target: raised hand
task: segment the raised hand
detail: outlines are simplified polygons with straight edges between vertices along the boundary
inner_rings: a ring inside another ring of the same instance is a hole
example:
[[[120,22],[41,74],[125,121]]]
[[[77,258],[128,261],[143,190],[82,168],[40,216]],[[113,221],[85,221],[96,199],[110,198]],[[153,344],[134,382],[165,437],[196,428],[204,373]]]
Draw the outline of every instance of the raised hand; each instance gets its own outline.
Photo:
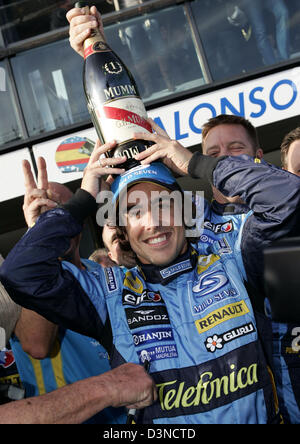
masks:
[[[148,121],[151,125],[155,133],[135,133],[134,135],[135,139],[140,139],[154,142],[154,145],[148,148],[144,151],[136,155],[135,158],[141,162],[141,164],[148,164],[152,162],[160,160],[176,174],[180,176],[188,175],[188,165],[192,155],[190,151],[181,145],[178,141],[170,139],[167,133],[149,117]]]
[[[37,162],[38,168],[38,183],[37,185],[29,163],[27,160],[23,160],[22,165],[24,177],[25,191],[24,198],[23,211],[26,223],[29,227],[33,226],[37,219],[43,212],[48,210],[57,206],[56,199],[57,201],[57,196],[53,192],[50,200],[47,193],[48,185],[48,180],[46,164],[44,158],[40,157]]]
[[[100,183],[99,179],[104,176],[111,175],[115,175],[122,174],[125,170],[117,167],[118,165],[124,163],[126,160],[126,156],[119,157],[115,158],[107,158],[103,156],[106,152],[110,150],[116,146],[116,141],[112,141],[102,145],[100,145],[100,141],[98,140],[91,155],[87,166],[84,171],[83,179],[82,181],[81,188],[87,191],[96,198],[100,190]]]
[[[85,14],[84,8],[74,8],[68,11],[66,15],[67,20],[70,24],[69,31],[69,41],[71,46],[77,53],[83,57],[84,55],[83,43],[85,39],[89,37],[91,34],[92,29],[99,29],[104,39],[104,30],[101,16],[96,7],[92,6],[90,9],[90,14]]]

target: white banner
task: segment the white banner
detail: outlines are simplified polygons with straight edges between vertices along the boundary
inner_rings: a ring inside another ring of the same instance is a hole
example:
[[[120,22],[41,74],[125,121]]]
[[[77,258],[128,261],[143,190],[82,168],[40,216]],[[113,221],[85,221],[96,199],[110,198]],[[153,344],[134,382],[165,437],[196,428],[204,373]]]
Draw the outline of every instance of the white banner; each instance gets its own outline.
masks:
[[[201,126],[210,118],[222,113],[240,115],[246,117],[257,127],[300,115],[300,68],[295,68],[256,79],[180,101],[151,110],[148,113],[161,127],[165,129],[171,138],[177,140],[187,147],[197,144],[201,142]],[[48,141],[33,147],[34,157],[44,156],[47,165],[49,180],[64,183],[82,178],[83,171],[87,163],[97,137],[95,129],[91,128]],[[22,173],[14,166],[24,158],[29,158],[28,150],[22,150],[2,156],[0,169],[1,177],[0,201],[12,198],[24,193]],[[24,157],[23,151],[27,152],[27,157]],[[11,174],[14,169],[19,173]]]
[[[168,133],[171,138],[177,140],[186,147],[200,143],[202,139],[201,134],[201,126],[210,118],[222,114],[236,114],[247,118],[257,127],[289,118],[300,114],[300,69],[299,67],[239,84],[187,99],[151,110],[147,113]]]
[[[29,151],[26,147],[23,149],[6,154],[1,154],[0,171],[0,202],[4,201],[20,196],[24,195],[24,181],[22,167],[22,160],[26,159],[32,164]]]

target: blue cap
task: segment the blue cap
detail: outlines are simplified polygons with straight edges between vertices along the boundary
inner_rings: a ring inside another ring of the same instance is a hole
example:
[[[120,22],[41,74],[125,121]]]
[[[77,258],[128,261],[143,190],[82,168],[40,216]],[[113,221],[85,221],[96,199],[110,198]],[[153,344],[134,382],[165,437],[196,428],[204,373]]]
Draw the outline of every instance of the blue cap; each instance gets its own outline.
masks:
[[[155,183],[160,185],[168,189],[172,190],[180,188],[170,170],[163,164],[159,162],[155,162],[149,165],[141,165],[131,169],[120,175],[115,179],[111,186],[111,190],[114,194],[113,201],[113,205],[118,201],[120,193],[125,189],[130,187],[138,183],[145,182]]]

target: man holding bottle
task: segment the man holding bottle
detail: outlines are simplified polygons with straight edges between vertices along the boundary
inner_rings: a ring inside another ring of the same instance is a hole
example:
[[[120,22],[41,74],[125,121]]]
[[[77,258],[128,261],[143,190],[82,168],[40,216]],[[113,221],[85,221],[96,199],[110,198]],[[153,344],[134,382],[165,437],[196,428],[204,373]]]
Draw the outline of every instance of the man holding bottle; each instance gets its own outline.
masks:
[[[204,154],[215,157],[226,155],[237,156],[244,154],[256,157],[258,162],[264,154],[260,148],[255,128],[245,119],[234,116],[219,116],[205,124],[203,130],[203,139],[202,146]],[[247,268],[252,268],[252,263],[258,261],[262,251],[264,243],[259,237],[260,228],[250,230],[252,213],[239,197],[234,198],[222,195],[214,188],[214,200],[210,210],[206,215],[212,225],[228,221],[232,224],[237,236],[240,253]],[[172,151],[176,157],[177,146],[175,141],[171,141],[164,131],[152,122],[153,128],[157,134],[149,136],[149,140],[155,143],[153,147],[138,156],[139,160],[148,163],[162,158],[172,169]],[[77,12],[72,10],[69,15],[71,39],[71,45],[75,51],[80,52],[83,36],[80,28],[76,23],[82,19],[76,18]],[[264,312],[263,281],[260,286],[260,291],[255,290],[252,294],[252,302],[259,311]],[[219,237],[212,232],[201,239],[210,239]],[[92,10],[100,24],[101,18],[97,10]],[[296,417],[294,410],[284,417],[289,422],[289,416]],[[89,28],[89,20],[84,20],[81,26]],[[267,339],[267,335],[264,335],[266,342],[272,343],[272,338]],[[280,235],[279,231],[274,233],[275,237]],[[260,252],[257,256],[257,246]]]
[[[233,232],[207,245],[195,241],[192,245],[185,237],[185,226],[176,224],[180,214],[171,201],[168,222],[155,194],[163,189],[167,196],[179,188],[167,167],[159,163],[143,166],[125,173],[118,167],[125,159],[103,159],[102,155],[115,146],[115,141],[102,146],[96,145],[85,172],[81,187],[70,202],[43,214],[7,257],[1,269],[1,279],[15,301],[39,312],[54,322],[100,339],[109,323],[112,329],[111,362],[113,368],[125,362],[142,363],[146,356],[150,364],[150,373],[158,388],[158,401],[137,414],[136,421],[144,423],[278,423],[279,418],[265,355],[258,334],[258,326],[250,300],[243,284],[244,280],[260,279],[259,269],[246,274],[240,255],[235,251],[236,238]],[[173,171],[207,179],[224,194],[239,195],[256,214],[259,209],[264,212],[254,217],[265,220],[265,238],[280,225],[282,236],[292,230],[299,217],[300,186],[298,178],[291,184],[287,173],[262,162],[258,164],[248,157],[221,157],[216,159],[192,153],[179,145],[175,157],[167,156]],[[114,199],[126,221],[122,231],[137,257],[138,266],[125,273],[116,267],[90,273],[68,264],[61,265],[58,260],[69,247],[69,240],[81,231],[83,218],[96,208],[96,198],[99,192],[99,178],[109,172],[118,176],[112,184]],[[133,206],[135,192],[143,196],[137,206]],[[273,189],[276,202],[266,195],[270,185]],[[158,208],[159,224],[154,223],[153,208]],[[207,227],[204,233],[209,234],[212,227]],[[127,185],[127,195],[122,194]]]
[[[185,225],[176,223],[182,214],[171,200],[168,221],[156,194],[162,190],[168,198],[174,190],[181,192],[169,170],[160,163],[143,166],[125,173],[118,167],[125,159],[102,159],[102,155],[115,146],[115,141],[101,146],[97,144],[90,158],[80,189],[69,203],[45,213],[8,256],[1,270],[1,278],[15,301],[40,312],[51,320],[99,339],[110,324],[112,330],[111,363],[113,367],[125,362],[142,363],[146,358],[150,363],[150,373],[157,385],[159,400],[139,413],[135,421],[145,423],[276,423],[280,421],[265,355],[258,334],[258,326],[251,303],[243,281],[260,279],[262,270],[251,270],[246,274],[240,255],[236,250],[236,234],[224,227],[227,234],[206,244],[194,240],[193,245],[185,236]],[[207,180],[225,195],[240,195],[254,213],[257,221],[261,218],[265,223],[261,230],[266,239],[280,226],[282,235],[290,233],[299,220],[300,183],[287,181],[286,173],[262,162],[258,164],[248,157],[221,157],[217,159],[191,153],[175,141],[171,143],[177,147],[175,157],[170,149],[164,160],[177,173]],[[69,248],[69,239],[81,232],[83,219],[96,208],[96,198],[99,192],[99,178],[109,172],[118,176],[112,184],[114,203],[125,217],[124,236],[137,256],[138,266],[125,273],[117,267],[92,273],[80,271],[71,264],[65,264],[63,270],[57,259]],[[204,227],[204,234],[210,236],[212,230],[217,233],[222,227]],[[276,201],[265,192],[272,186]],[[137,206],[133,206],[137,194],[143,195]],[[153,215],[153,208],[158,209],[158,224]]]

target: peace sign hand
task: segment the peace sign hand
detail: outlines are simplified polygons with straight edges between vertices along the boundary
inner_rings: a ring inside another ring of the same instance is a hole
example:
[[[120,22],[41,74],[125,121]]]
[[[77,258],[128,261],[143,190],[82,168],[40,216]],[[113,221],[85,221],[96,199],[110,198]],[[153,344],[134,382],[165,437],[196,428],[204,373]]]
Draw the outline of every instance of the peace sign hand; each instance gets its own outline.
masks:
[[[23,209],[24,217],[28,227],[32,227],[40,215],[44,212],[57,206],[58,198],[52,191],[50,200],[47,191],[49,187],[46,164],[44,157],[39,157],[37,162],[38,168],[38,184],[36,184],[31,168],[30,164],[27,160],[23,160],[22,165],[24,177],[25,191]]]

